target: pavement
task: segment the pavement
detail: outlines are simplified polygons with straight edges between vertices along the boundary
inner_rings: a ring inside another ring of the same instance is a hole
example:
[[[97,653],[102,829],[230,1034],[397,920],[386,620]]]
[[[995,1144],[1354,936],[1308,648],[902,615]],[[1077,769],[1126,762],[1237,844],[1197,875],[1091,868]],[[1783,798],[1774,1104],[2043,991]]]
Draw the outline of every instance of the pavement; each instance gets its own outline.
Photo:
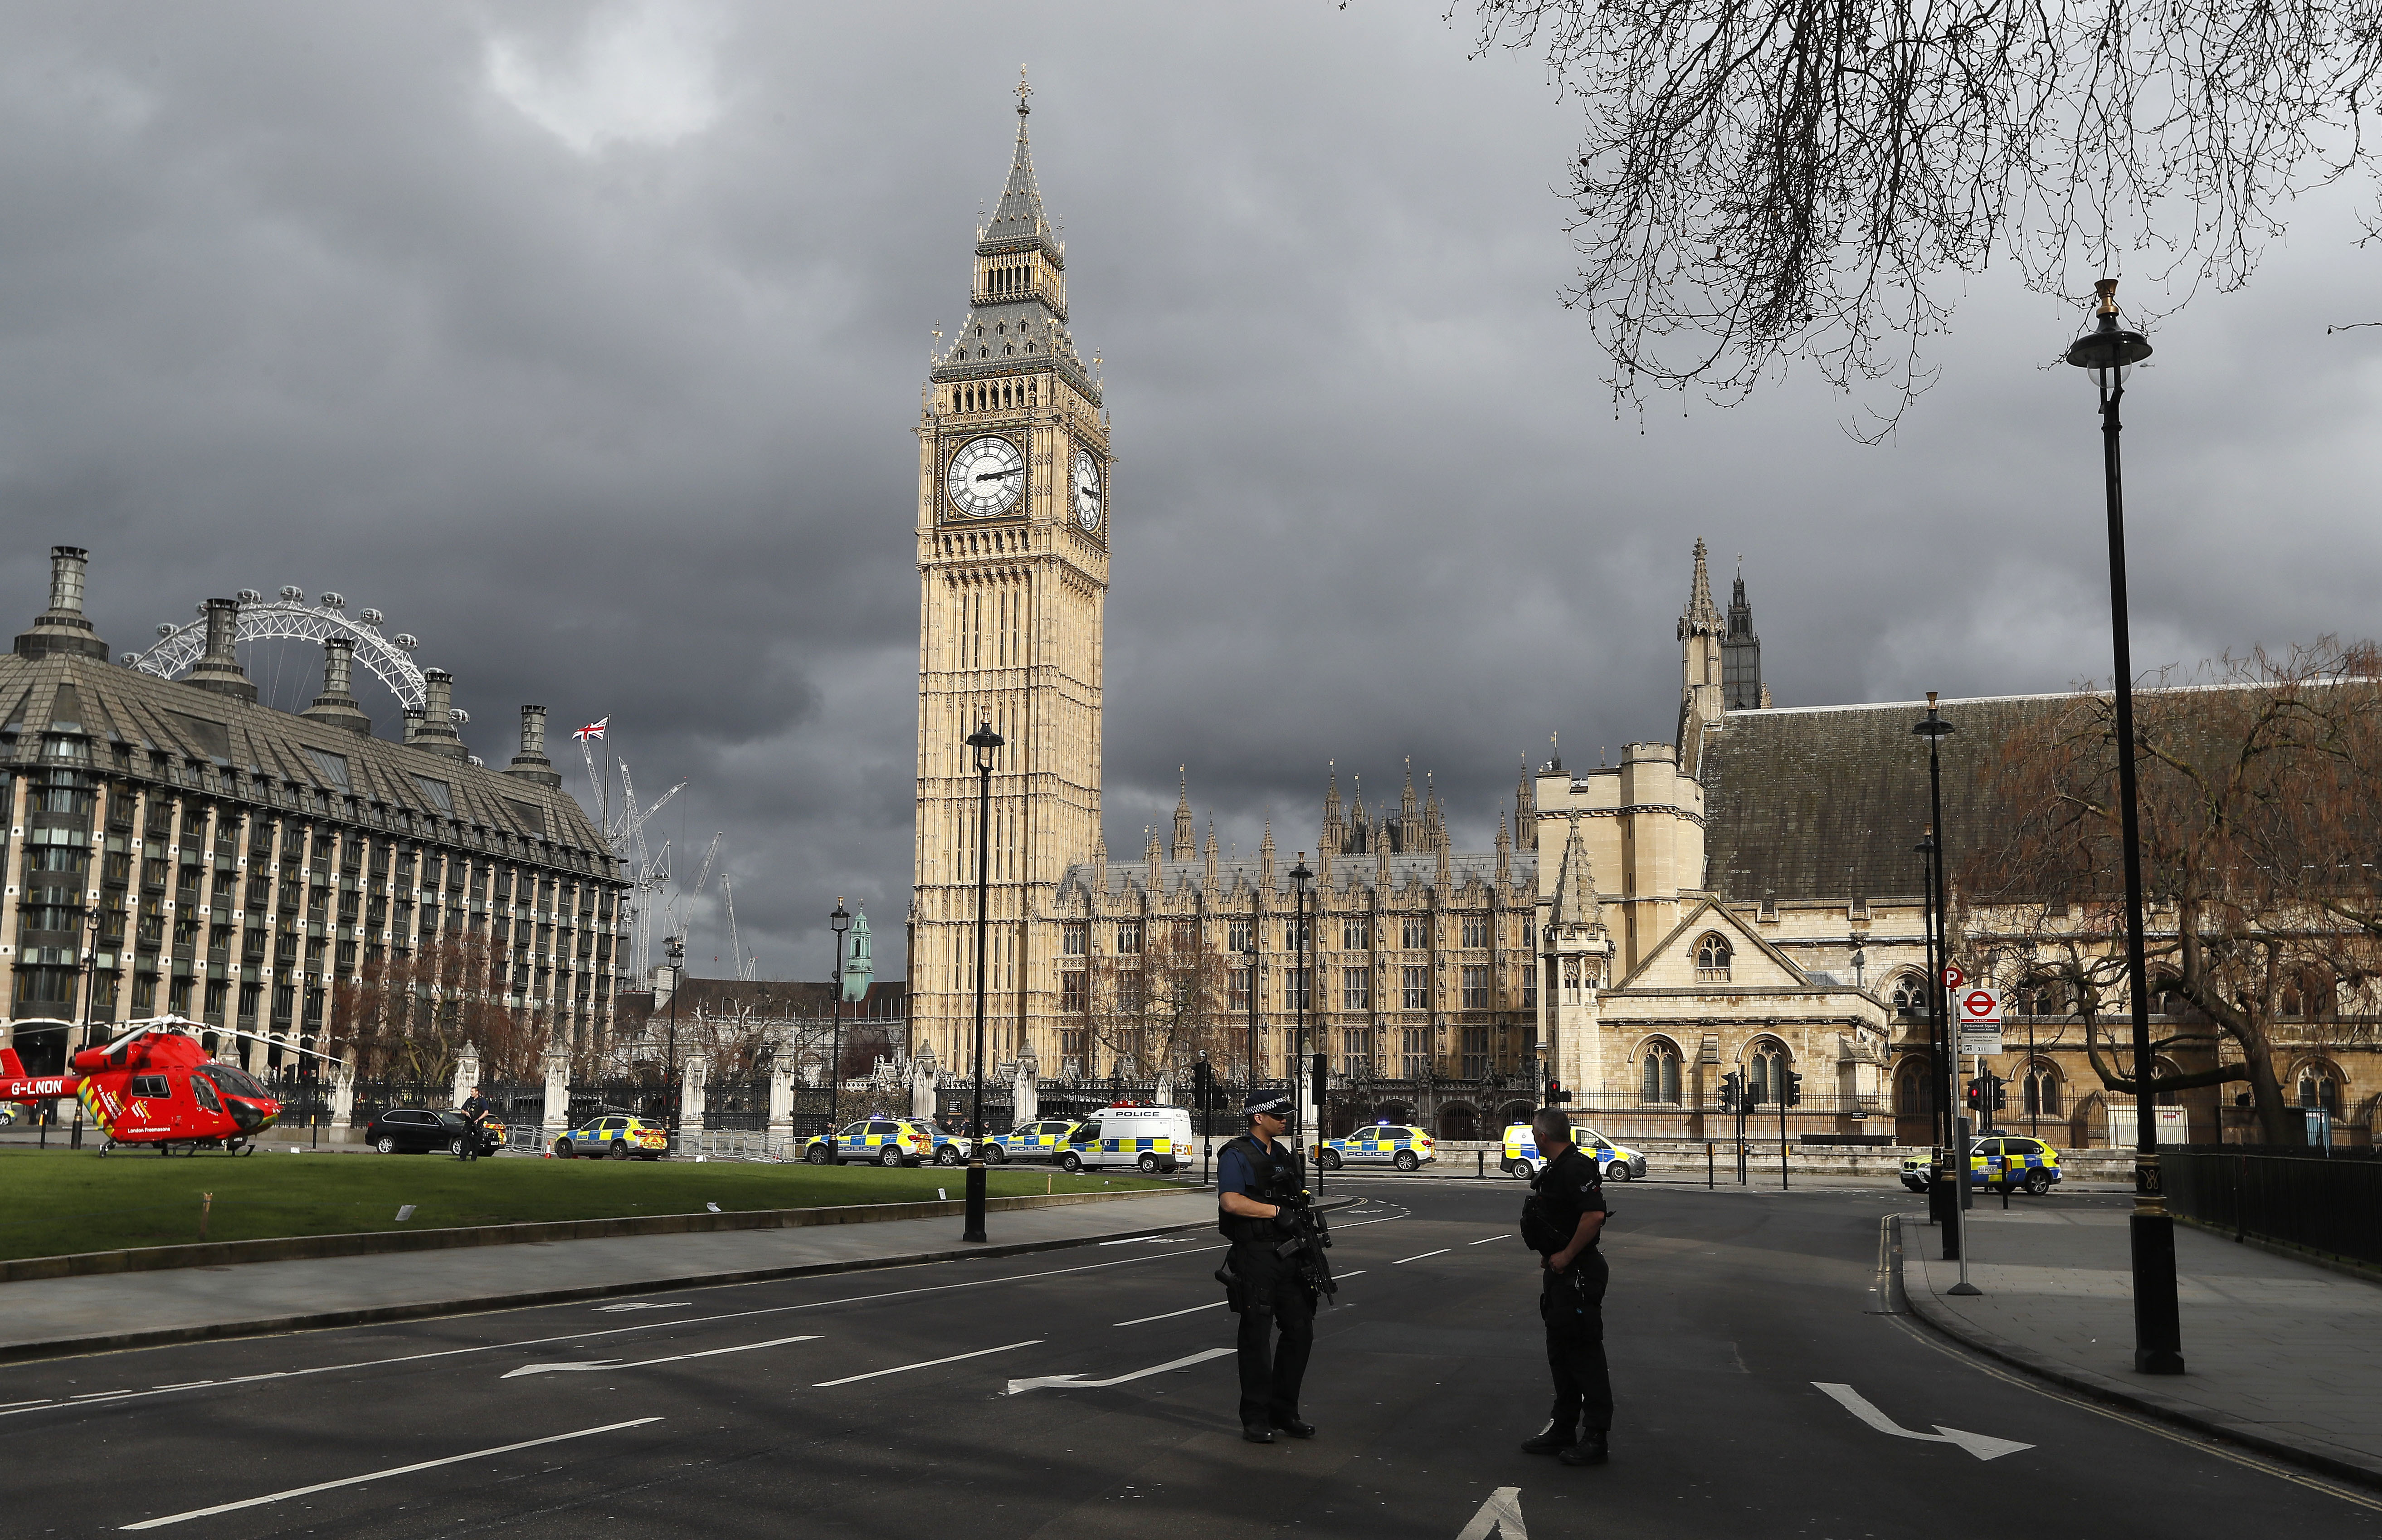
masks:
[[[712,1287],[678,1286],[610,1299],[0,1365],[0,1468],[7,1472],[9,1533],[78,1534],[153,1528],[198,1537],[496,1535],[510,1540],[584,1540],[590,1533],[732,1540],[801,1531],[826,1539],[952,1533],[1049,1540],[1247,1540],[1254,1535],[1472,1540],[1688,1540],[1989,1533],[2016,1525],[2042,1534],[2382,1535],[2382,1497],[2061,1392],[1954,1346],[1882,1304],[1881,1224],[1909,1204],[1897,1192],[1713,1193],[1654,1186],[1614,1195],[1606,1335],[1618,1402],[1610,1466],[1571,1470],[1517,1448],[1541,1424],[1547,1392],[1534,1263],[1513,1235],[1519,1187],[1352,1177],[1341,1190],[1364,1201],[1334,1220],[1339,1308],[1322,1311],[1301,1408],[1318,1437],[1246,1445],[1234,1415],[1233,1324],[1211,1278],[1220,1241],[1205,1228],[1072,1250]],[[2045,1213],[2102,1202],[2054,1195]]]
[[[1078,1245],[1185,1225],[1213,1225],[1213,1194],[1164,1190],[1145,1198],[996,1213],[988,1217],[988,1243],[966,1247],[957,1216],[782,1229],[575,1240],[43,1279],[0,1285],[0,1360],[339,1325],[608,1296],[661,1285],[711,1285],[912,1263],[973,1251],[1001,1256]]]
[[[1900,1224],[1902,1284],[1910,1307],[1922,1319],[1964,1343],[2077,1390],[2314,1467],[2338,1477],[2382,1488],[2382,1285],[2252,1248],[2181,1223],[2175,1226],[2185,1375],[2143,1376],[2130,1367],[2134,1337],[2128,1218],[2131,1201],[2059,1204],[2020,1199],[2008,1213],[1983,1202],[1970,1212],[1969,1277],[1982,1297],[1952,1296],[1960,1264],[1941,1260],[1941,1232],[1914,1217]]]

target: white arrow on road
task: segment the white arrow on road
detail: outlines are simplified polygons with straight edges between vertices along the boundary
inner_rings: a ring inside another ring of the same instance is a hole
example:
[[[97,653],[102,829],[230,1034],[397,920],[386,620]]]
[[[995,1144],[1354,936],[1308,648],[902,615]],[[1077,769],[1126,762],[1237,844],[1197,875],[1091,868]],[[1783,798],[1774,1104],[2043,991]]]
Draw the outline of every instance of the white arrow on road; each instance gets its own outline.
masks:
[[[614,1369],[626,1370],[706,1357],[753,1350],[817,1339],[817,1333],[720,1349],[668,1356],[631,1362],[613,1360],[532,1364],[521,1366],[500,1376],[507,1379],[553,1373],[583,1373]]]
[[[1906,1439],[1955,1444],[1981,1460],[1989,1460],[2035,1447],[2029,1444],[1971,1433],[1937,1424],[1935,1434],[1910,1431],[1898,1425],[1848,1385],[1812,1382],[1815,1386],[1843,1406],[1858,1419],[1878,1432]]]
[[[1186,1367],[1221,1357],[1234,1356],[1235,1349],[1213,1349],[1152,1367],[1107,1379],[1087,1380],[1076,1374],[1069,1374],[1009,1380],[1005,1394],[1011,1396],[1037,1388],[1103,1388]]]
[[[1502,1540],[1528,1540],[1518,1500],[1518,1487],[1501,1487],[1492,1492],[1457,1536],[1457,1540],[1488,1540],[1492,1534],[1502,1536]]]

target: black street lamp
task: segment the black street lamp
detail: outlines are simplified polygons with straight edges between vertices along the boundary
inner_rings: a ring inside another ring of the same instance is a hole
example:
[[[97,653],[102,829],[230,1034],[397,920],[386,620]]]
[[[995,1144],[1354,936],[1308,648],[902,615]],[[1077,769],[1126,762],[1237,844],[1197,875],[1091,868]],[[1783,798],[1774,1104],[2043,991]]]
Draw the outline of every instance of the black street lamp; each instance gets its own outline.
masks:
[[[841,977],[844,960],[844,937],[852,923],[852,917],[844,907],[844,899],[839,894],[837,906],[829,918],[834,938],[835,958],[830,976],[830,1002],[834,1013],[829,1074],[830,1099],[828,1132],[832,1139],[838,1125],[841,1059]]]
[[[679,1120],[675,1033],[677,999],[682,986],[684,937],[681,935],[665,937],[666,962],[672,973],[666,1062],[666,1095],[669,1101],[666,1117],[675,1141]]]
[[[1295,895],[1296,947],[1291,979],[1295,993],[1295,1050],[1289,1068],[1294,1107],[1306,1099],[1301,1090],[1302,1083],[1309,1078],[1306,1062],[1308,997],[1312,986],[1307,901],[1308,885],[1314,875],[1305,864],[1303,851],[1290,874]],[[1320,1097],[1311,1118],[1315,1127],[1307,1133],[1320,1169],[1322,1113]]]
[[[1253,906],[1253,917],[1247,940],[1242,950],[1247,974],[1246,993],[1248,1014],[1246,1063],[1245,1090],[1254,1090],[1260,1077],[1258,1002],[1260,975],[1259,928],[1263,921]]]
[[[2105,277],[2094,285],[2099,301],[2095,326],[2068,348],[2066,362],[2091,373],[2098,392],[2103,437],[2123,859],[2126,890],[2128,976],[2131,1007],[2136,1109],[2135,1208],[2130,1218],[2136,1337],[2135,1369],[2143,1374],[2179,1374],[2183,1373],[2172,1220],[2165,1210],[2157,1149],[2143,923],[2136,755],[2126,576],[2120,449],[2120,401],[2131,365],[2151,355],[2153,347],[2141,333],[2119,327],[2115,294],[2118,280]]]
[[[971,1154],[966,1182],[964,1241],[986,1241],[986,1169],[984,1152],[984,1070],[986,1016],[989,795],[994,753],[1006,741],[986,721],[966,739],[980,781],[979,813],[976,832],[978,850],[974,1054],[974,1097],[971,1119]]]

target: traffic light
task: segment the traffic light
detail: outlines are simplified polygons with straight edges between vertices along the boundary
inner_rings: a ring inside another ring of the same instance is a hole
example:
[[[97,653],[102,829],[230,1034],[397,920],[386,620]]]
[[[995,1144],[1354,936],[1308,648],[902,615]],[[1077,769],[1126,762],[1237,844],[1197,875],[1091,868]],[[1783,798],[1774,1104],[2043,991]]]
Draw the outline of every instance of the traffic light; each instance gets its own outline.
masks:
[[[1721,1110],[1727,1114],[1736,1114],[1740,1110],[1742,1078],[1741,1072],[1732,1071],[1723,1076],[1721,1090]]]
[[[1801,1095],[1802,1072],[1788,1070],[1786,1076],[1784,1090],[1784,1104],[1788,1107],[1799,1105]]]
[[[2007,1109],[2007,1081],[1997,1077],[1989,1077],[1988,1081],[1992,1089],[1992,1103],[1993,1110],[1997,1113]]]
[[[1569,1103],[1573,1098],[1573,1092],[1552,1080],[1548,1085],[1545,1096],[1545,1103],[1550,1105]]]
[[[1211,1098],[1214,1078],[1212,1066],[1203,1058],[1194,1063],[1192,1073],[1193,1086],[1199,1104],[1204,1109]]]
[[[1966,1105],[1973,1112],[1980,1112],[1985,1109],[1985,1090],[1988,1082],[1983,1077],[1971,1079],[1966,1088]]]

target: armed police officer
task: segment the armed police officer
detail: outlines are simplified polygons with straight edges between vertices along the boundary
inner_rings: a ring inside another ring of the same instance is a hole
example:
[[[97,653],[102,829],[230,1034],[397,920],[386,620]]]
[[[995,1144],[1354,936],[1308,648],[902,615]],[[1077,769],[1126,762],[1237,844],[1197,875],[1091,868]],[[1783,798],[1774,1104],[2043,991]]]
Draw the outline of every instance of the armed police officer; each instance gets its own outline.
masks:
[[[485,1122],[490,1111],[490,1105],[484,1096],[482,1087],[474,1084],[470,1096],[458,1110],[463,1123],[463,1131],[458,1152],[462,1161],[470,1162],[479,1158],[485,1135]]]
[[[1573,1143],[1567,1114],[1544,1108],[1531,1119],[1536,1147],[1546,1159],[1525,1209],[1523,1237],[1541,1258],[1541,1309],[1554,1393],[1548,1425],[1521,1447],[1528,1453],[1554,1455],[1565,1465],[1603,1464],[1607,1460],[1613,1400],[1602,1338],[1602,1307],[1610,1274],[1597,1244],[1608,1214],[1598,1164]]]
[[[1283,1243],[1297,1232],[1293,1208],[1303,1191],[1303,1170],[1297,1153],[1278,1141],[1289,1127],[1292,1103],[1285,1090],[1251,1090],[1244,1105],[1250,1131],[1226,1143],[1217,1165],[1221,1231],[1232,1243],[1226,1264],[1234,1303],[1238,1312],[1239,1412],[1245,1440],[1271,1444],[1277,1430],[1297,1439],[1312,1438],[1318,1430],[1298,1417],[1299,1392],[1312,1346],[1316,1297],[1296,1261],[1280,1254]]]

